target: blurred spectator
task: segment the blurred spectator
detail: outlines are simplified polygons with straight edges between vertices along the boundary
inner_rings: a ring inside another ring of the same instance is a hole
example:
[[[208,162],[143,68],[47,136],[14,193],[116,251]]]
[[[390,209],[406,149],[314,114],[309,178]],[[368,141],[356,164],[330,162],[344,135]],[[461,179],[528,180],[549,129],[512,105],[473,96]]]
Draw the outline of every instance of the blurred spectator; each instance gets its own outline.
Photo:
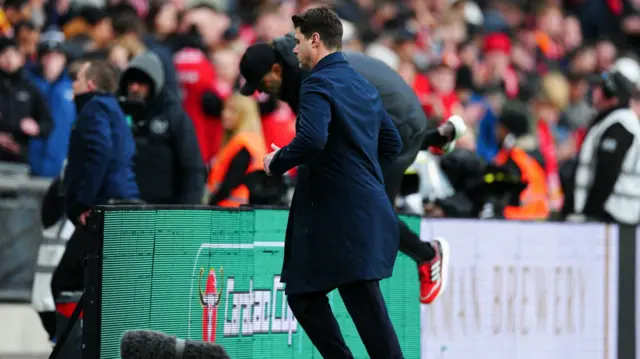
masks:
[[[25,57],[27,66],[37,63],[38,45],[40,41],[40,30],[30,21],[24,21],[15,25],[14,29],[15,31],[15,37],[18,48]]]
[[[509,98],[515,98],[518,94],[518,81],[516,73],[512,67],[510,62],[511,46],[511,41],[507,35],[503,33],[494,33],[486,36],[484,40],[484,45],[483,49],[485,54],[485,62],[482,71],[482,85],[501,83],[504,87],[504,91]]]
[[[72,80],[67,70],[67,62],[66,55],[62,47],[63,33],[52,31],[43,34],[38,53],[40,58],[39,66],[30,73],[30,78],[46,99],[54,122],[53,130],[46,138],[32,139],[29,144],[29,161],[34,175],[39,176],[53,178],[61,173],[63,163],[68,153],[69,137],[76,118],[76,110],[73,100]]]
[[[426,106],[423,106],[428,117],[433,121],[439,123],[445,120],[454,114],[462,115],[462,108],[456,92],[456,73],[454,69],[443,63],[433,66],[429,71],[430,94],[429,94]]]
[[[0,11],[0,35],[9,36],[14,36],[13,26],[23,21],[30,19],[31,15],[31,7],[28,0],[5,0]]]
[[[549,216],[548,192],[544,171],[537,161],[526,152],[535,148],[529,131],[530,125],[526,113],[519,109],[505,109],[501,114],[497,123],[496,131],[501,148],[493,162],[508,173],[526,183],[526,187],[519,197],[511,198],[503,210],[504,218],[519,220],[544,220]]]
[[[569,128],[564,124],[560,123],[561,114],[568,105],[570,92],[569,83],[561,73],[548,73],[542,80],[542,87],[535,101],[535,114],[537,122],[536,129],[537,133],[538,147],[540,151],[549,193],[551,210],[559,211],[562,207],[562,193],[559,175],[559,163],[572,158],[576,151],[574,140],[569,135]]]
[[[569,71],[580,74],[592,74],[596,72],[598,67],[598,62],[595,48],[592,46],[583,44],[583,45],[574,50],[574,51],[570,56]]]
[[[597,64],[596,71],[599,72],[606,71],[611,68],[616,58],[617,54],[617,50],[614,44],[611,40],[607,38],[603,38],[598,41],[595,48],[596,54],[596,60]]]
[[[92,5],[86,5],[79,10],[77,14],[64,26],[63,31],[68,42],[74,58],[78,57],[87,52],[102,50],[107,46],[114,36],[112,22],[104,10]]]
[[[107,50],[107,59],[119,68],[124,70],[129,62],[135,57],[141,54],[147,50],[145,44],[136,37],[123,37],[116,40],[110,44]]]
[[[229,207],[236,207],[249,203],[250,193],[249,188],[245,185],[247,176],[255,172],[263,170],[262,160],[267,151],[262,131],[258,106],[255,100],[239,94],[234,94],[225,101],[222,117],[222,125],[225,131],[221,149],[219,153],[209,175],[207,187],[210,194],[207,201],[208,204]]]
[[[574,16],[567,16],[564,20],[564,26],[563,37],[562,41],[564,46],[564,53],[570,52],[574,50],[580,46],[583,42],[583,38],[582,34],[581,25],[578,18]]]
[[[260,93],[254,96],[258,100],[262,124],[263,132],[267,151],[270,152],[272,143],[281,148],[289,143],[295,137],[295,124],[296,116],[286,104],[267,94]]]
[[[223,39],[224,34],[231,24],[231,20],[226,14],[216,11],[216,9],[210,6],[201,4],[188,10],[183,16],[180,26],[180,32],[185,33],[194,28],[202,38],[202,43],[208,55],[212,52],[219,46]]]
[[[593,104],[599,112],[589,127],[579,152],[577,166],[574,177],[572,202],[568,200],[564,213],[573,213],[589,219],[635,225],[640,222],[640,195],[638,191],[640,172],[637,159],[640,154],[640,146],[636,140],[640,135],[639,118],[629,107],[629,102],[640,77],[640,66],[634,59],[622,58],[615,62],[614,66],[601,74],[600,82],[593,90]]]
[[[499,142],[495,132],[498,115],[500,114],[505,98],[501,85],[497,84],[489,84],[484,87],[482,94],[472,97],[471,103],[473,115],[477,116],[478,124],[477,151],[481,158],[490,163],[499,150]]]
[[[150,8],[147,17],[147,25],[146,27],[150,37],[158,43],[166,46],[173,53],[180,45],[179,43],[182,39],[178,36],[177,32],[179,24],[179,17],[178,10],[175,5],[170,2],[162,1],[151,1]]]
[[[22,68],[25,62],[24,55],[19,52],[14,41],[0,36],[0,119],[0,161],[28,163],[28,144],[30,138],[45,137],[50,134],[54,125],[46,101],[38,90],[27,78]]]
[[[214,82],[216,72],[205,49],[201,48],[195,44],[184,48],[175,54],[174,61],[181,87],[182,105],[185,111],[193,122],[200,150],[204,163],[208,166],[213,157],[219,148],[222,137],[222,132],[219,118],[222,111],[223,95],[215,92]]]
[[[637,55],[640,48],[640,1],[636,0],[628,0],[624,2],[624,9],[622,15],[622,19],[621,28],[623,33],[626,37],[626,42],[630,48],[635,49]]]
[[[369,56],[373,58],[377,59],[383,62],[388,66],[397,71],[401,60],[397,53],[387,46],[383,44],[379,43],[375,43],[367,46],[365,53]]]
[[[204,166],[199,150],[192,122],[185,114],[177,102],[164,101],[160,94],[164,85],[164,72],[162,64],[158,57],[152,52],[146,52],[133,59],[123,74],[119,86],[119,94],[125,98],[121,102],[121,106],[128,117],[136,143],[135,171],[141,199],[148,203],[157,204],[197,204],[201,202],[205,180]]]
[[[256,41],[269,41],[293,31],[293,27],[289,17],[282,13],[280,7],[277,5],[265,5],[258,9],[258,14],[255,25],[255,31],[257,35]]]
[[[342,41],[343,45],[343,49],[361,52],[364,50],[364,45],[360,40],[357,28],[351,23],[345,20],[342,20],[343,28],[343,37]]]
[[[411,62],[413,61],[417,51],[416,39],[418,35],[405,27],[403,27],[398,30],[394,37],[393,42],[393,49],[398,55],[400,61],[405,62]]]
[[[144,24],[133,7],[124,5],[112,10],[113,24],[114,33],[119,44],[128,50],[130,56],[136,56],[143,51],[144,47],[155,54],[161,61],[163,65],[165,76],[165,84],[162,90],[162,96],[171,97],[178,97],[178,86],[177,77],[170,50],[166,47],[160,44],[151,36],[145,36]]]
[[[589,90],[589,82],[587,76],[589,75],[573,72],[569,72],[567,79],[569,80],[569,104],[565,112],[566,119],[570,130],[575,131],[586,127],[593,116],[595,112],[587,100],[587,94]]]
[[[555,61],[560,59],[563,54],[564,50],[562,47],[562,43],[565,32],[562,10],[553,4],[548,4],[541,7],[537,14],[537,22],[536,43],[539,50],[546,59]]]

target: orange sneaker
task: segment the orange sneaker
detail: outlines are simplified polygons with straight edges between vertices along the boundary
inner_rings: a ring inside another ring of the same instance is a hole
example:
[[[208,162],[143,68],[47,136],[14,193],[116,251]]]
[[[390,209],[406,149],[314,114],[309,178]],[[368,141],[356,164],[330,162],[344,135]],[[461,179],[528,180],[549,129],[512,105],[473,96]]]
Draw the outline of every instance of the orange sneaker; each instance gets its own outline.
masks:
[[[449,244],[443,238],[435,237],[430,243],[436,253],[433,259],[418,266],[420,285],[420,301],[424,304],[430,304],[439,296],[443,293],[446,288],[448,277],[448,271],[450,251]]]

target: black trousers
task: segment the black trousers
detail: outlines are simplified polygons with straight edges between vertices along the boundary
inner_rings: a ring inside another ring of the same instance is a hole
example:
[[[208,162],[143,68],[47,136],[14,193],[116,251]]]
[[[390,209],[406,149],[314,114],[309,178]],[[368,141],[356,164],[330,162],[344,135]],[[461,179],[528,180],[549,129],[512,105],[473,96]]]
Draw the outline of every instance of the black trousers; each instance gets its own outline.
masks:
[[[351,317],[371,359],[399,359],[403,357],[398,339],[388,314],[384,299],[380,290],[378,281],[358,281],[338,287],[338,290],[347,310]],[[327,291],[319,292],[287,295],[289,306],[298,322],[307,334],[316,348],[325,359],[350,359],[354,358],[350,350],[346,345],[337,321],[331,310],[327,296]]]
[[[437,130],[429,130],[422,135],[417,136],[409,143],[403,143],[404,147],[402,152],[395,161],[390,164],[382,166],[382,169],[387,195],[393,203],[400,190],[405,171],[414,161],[418,153],[421,149],[430,146],[442,146],[447,140],[438,134]],[[435,256],[435,252],[429,244],[420,240],[419,236],[411,230],[408,227],[403,221],[398,220],[400,237],[400,251],[407,255],[419,264],[429,261]]]
[[[62,291],[66,291],[75,292],[84,290],[85,268],[84,263],[87,250],[87,230],[85,227],[78,225],[68,242],[64,253],[57,268],[55,269],[52,277],[51,286],[52,293],[54,301]]]

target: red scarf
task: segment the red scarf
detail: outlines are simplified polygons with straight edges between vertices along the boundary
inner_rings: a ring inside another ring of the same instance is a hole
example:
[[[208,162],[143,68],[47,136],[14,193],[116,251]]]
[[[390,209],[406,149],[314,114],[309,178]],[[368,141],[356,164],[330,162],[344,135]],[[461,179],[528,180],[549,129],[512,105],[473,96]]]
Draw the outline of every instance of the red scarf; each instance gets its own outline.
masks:
[[[542,155],[545,164],[544,168],[547,181],[551,208],[554,210],[560,210],[562,207],[563,196],[560,182],[558,162],[554,138],[550,127],[546,122],[539,120],[537,125],[539,145],[539,149]]]

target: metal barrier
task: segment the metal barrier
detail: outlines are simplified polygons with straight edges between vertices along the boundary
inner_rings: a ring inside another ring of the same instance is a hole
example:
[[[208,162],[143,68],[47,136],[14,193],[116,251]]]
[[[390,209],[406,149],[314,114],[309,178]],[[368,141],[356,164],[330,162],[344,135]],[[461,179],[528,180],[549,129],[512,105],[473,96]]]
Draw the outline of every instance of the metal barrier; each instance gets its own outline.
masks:
[[[42,228],[40,221],[40,203],[52,180],[45,179],[29,178],[29,166],[17,164],[0,163],[0,302],[31,303],[33,286],[39,248],[43,240]]]

